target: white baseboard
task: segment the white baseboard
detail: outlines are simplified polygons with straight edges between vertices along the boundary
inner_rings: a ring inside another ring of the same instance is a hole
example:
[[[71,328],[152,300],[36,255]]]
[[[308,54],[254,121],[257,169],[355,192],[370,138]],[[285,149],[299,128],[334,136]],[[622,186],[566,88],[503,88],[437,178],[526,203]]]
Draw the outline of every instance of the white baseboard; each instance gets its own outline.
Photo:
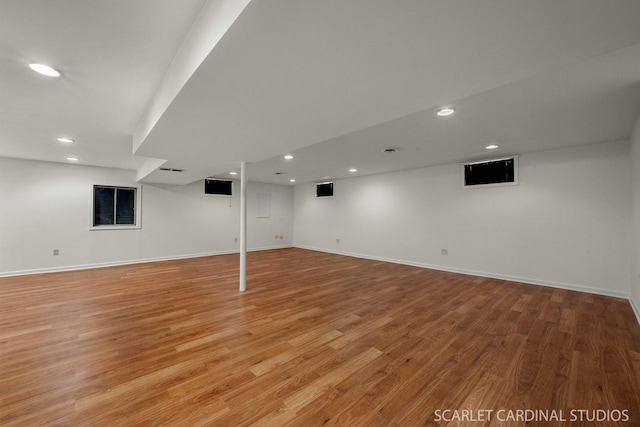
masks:
[[[604,289],[587,287],[577,285],[547,281],[522,277],[505,275],[472,270],[461,269],[437,265],[380,257],[349,252],[332,250],[301,245],[294,245],[294,247],[304,249],[354,257],[405,265],[469,275],[510,281],[563,289],[619,298],[628,299],[632,306],[640,323],[639,311],[629,294],[621,292]]]
[[[630,304],[635,314],[638,321],[639,324],[640,322],[640,304],[632,297],[634,296],[630,296],[629,299]]]
[[[289,248],[293,247],[322,252],[405,265],[436,270],[504,280],[576,291],[620,298],[628,299],[640,325],[640,306],[630,294],[614,291],[555,282],[483,272],[415,262],[361,254],[300,245],[277,245],[263,247],[249,248],[247,252]],[[230,250],[193,254],[179,255],[132,260],[64,266],[47,268],[0,272],[0,277],[6,277],[79,270],[144,263],[203,257],[239,253],[239,250]]]
[[[0,272],[0,277],[6,277],[27,275],[59,272],[81,270],[117,266],[138,264],[143,263],[195,258],[211,256],[239,253],[239,250],[235,250],[208,252],[204,253],[178,255],[130,260],[125,260],[110,262],[63,266],[35,269],[21,270],[5,272]],[[248,248],[247,251],[250,252],[276,249],[291,248],[291,245],[276,245],[274,246]]]

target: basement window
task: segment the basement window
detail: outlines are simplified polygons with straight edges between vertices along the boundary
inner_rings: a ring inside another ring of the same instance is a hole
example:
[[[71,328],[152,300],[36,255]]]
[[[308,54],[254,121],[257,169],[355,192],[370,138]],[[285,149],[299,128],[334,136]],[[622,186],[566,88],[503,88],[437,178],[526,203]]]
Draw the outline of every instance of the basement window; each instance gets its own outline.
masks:
[[[333,197],[334,195],[334,182],[324,182],[322,183],[317,183],[316,186],[316,197],[321,198],[329,197]]]
[[[223,196],[233,196],[233,180],[209,179],[204,179],[204,195]]]
[[[512,185],[518,185],[518,156],[505,158],[462,164],[462,185],[465,187],[482,187]]]
[[[124,187],[100,185],[93,185],[93,192],[92,217],[92,229],[123,229],[140,228],[140,188],[136,187]]]

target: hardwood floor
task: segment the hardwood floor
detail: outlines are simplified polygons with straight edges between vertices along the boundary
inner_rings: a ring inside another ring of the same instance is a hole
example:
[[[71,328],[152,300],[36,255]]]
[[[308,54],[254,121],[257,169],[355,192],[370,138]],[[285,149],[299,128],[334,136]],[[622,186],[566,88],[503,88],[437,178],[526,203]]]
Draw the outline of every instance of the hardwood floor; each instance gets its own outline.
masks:
[[[640,426],[640,328],[627,301],[609,297],[442,272],[296,249],[249,253],[248,291],[242,295],[237,289],[237,255],[221,256],[0,279],[0,426],[121,426],[150,425],[279,426],[283,425],[396,426],[439,425]],[[604,422],[570,421],[578,416],[608,418]],[[522,419],[538,417],[529,424]]]

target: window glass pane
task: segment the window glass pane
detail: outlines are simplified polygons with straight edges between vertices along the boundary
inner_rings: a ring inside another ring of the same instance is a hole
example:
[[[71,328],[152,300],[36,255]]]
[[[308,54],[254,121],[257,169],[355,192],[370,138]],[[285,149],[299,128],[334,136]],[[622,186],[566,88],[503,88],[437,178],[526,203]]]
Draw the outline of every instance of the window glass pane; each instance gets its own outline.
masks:
[[[232,181],[228,180],[204,179],[205,187],[205,194],[214,195],[225,195],[232,196]]]
[[[115,190],[114,188],[94,187],[94,226],[103,225],[114,225],[114,196]]]
[[[334,194],[333,189],[334,183],[332,182],[328,182],[324,183],[318,183],[316,186],[316,196],[319,197],[333,197]]]
[[[135,225],[135,189],[128,189],[118,188],[116,194],[117,199],[116,206],[116,224],[121,225]]]

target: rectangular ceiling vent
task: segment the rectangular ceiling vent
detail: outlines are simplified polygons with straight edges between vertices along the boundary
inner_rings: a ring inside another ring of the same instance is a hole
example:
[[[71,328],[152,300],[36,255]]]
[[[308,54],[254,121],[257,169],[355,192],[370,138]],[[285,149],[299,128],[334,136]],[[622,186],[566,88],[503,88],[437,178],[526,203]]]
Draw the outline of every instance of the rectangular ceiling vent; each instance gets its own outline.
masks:
[[[465,187],[482,187],[495,186],[518,185],[518,156],[503,158],[462,164],[462,185]]]
[[[162,167],[158,169],[162,171],[177,172],[182,172],[185,170],[181,169],[169,168],[164,168]]]

